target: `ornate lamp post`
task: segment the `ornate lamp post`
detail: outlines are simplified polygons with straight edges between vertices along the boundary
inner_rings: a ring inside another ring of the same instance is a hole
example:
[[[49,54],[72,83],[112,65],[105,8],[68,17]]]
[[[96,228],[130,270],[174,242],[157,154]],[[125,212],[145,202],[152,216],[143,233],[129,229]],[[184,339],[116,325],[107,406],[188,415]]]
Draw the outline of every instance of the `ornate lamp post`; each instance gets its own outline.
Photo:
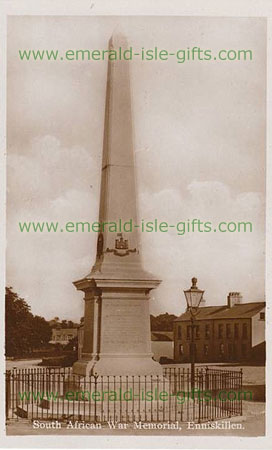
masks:
[[[198,289],[197,284],[197,278],[193,277],[192,280],[192,285],[190,289],[184,291],[185,296],[187,304],[187,310],[189,310],[191,317],[191,387],[193,390],[195,383],[195,344],[194,340],[195,318],[197,314],[199,306],[204,294],[204,290]]]

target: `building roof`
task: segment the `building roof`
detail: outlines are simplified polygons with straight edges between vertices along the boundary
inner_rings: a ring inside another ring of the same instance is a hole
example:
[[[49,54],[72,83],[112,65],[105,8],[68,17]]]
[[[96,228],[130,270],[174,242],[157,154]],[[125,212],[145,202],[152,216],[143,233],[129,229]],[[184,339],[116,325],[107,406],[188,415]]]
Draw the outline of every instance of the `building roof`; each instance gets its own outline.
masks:
[[[198,313],[196,317],[197,320],[222,319],[231,319],[246,318],[250,318],[262,310],[265,306],[265,302],[254,302],[250,303],[243,303],[239,304],[229,307],[227,305],[221,306],[216,306],[200,307]],[[191,319],[190,311],[185,312],[174,321],[187,321]]]
[[[154,341],[173,341],[173,332],[171,331],[152,331],[151,334],[151,340]]]

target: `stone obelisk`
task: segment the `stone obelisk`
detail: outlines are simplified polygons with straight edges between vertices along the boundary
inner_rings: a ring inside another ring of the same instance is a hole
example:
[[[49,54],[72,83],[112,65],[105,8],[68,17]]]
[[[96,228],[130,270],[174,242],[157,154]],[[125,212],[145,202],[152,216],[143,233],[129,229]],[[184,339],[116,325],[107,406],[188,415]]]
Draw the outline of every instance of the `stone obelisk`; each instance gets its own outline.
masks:
[[[109,60],[108,66],[105,113],[99,218],[100,224],[107,223],[98,235],[96,261],[90,273],[82,279],[73,283],[77,289],[83,291],[85,303],[83,348],[82,359],[74,364],[73,370],[74,374],[87,375],[91,374],[104,375],[162,375],[162,367],[152,359],[151,346],[149,306],[149,293],[161,282],[143,269],[138,243],[137,215],[132,125],[129,60]],[[126,39],[120,35],[114,35],[109,42],[109,50],[127,48]],[[121,221],[126,224],[126,232],[115,229],[114,222],[118,228]]]

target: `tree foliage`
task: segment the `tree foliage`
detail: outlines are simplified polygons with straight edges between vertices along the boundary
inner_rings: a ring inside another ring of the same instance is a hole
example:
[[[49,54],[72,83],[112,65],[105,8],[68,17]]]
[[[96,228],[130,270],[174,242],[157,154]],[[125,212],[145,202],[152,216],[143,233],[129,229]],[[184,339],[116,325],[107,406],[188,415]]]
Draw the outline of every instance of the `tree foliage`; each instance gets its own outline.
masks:
[[[173,323],[177,316],[173,314],[168,314],[166,311],[166,313],[155,316],[151,315],[150,317],[151,327],[151,331],[173,331]]]
[[[7,287],[6,290],[5,316],[6,332],[6,343],[5,347],[6,351],[6,356],[20,356],[29,355],[34,349],[38,349],[47,344],[51,337],[51,330],[47,321],[43,318],[32,314],[29,306],[25,300],[19,297],[17,293],[13,292],[12,287]]]

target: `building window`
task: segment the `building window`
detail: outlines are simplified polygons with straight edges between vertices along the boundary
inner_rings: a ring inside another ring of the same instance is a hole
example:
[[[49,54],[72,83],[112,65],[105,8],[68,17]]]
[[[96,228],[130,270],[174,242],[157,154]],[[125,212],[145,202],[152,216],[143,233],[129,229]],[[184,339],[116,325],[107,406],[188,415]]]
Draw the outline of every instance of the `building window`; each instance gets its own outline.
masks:
[[[181,339],[182,336],[181,331],[181,326],[178,326],[178,339]]]
[[[244,323],[242,329],[242,337],[243,339],[247,338],[247,325],[248,324]]]
[[[231,336],[231,325],[230,324],[226,324],[226,334],[227,338],[230,338]]]
[[[187,325],[187,335],[186,333],[187,337],[187,339],[188,341],[191,337],[191,326],[189,325]]]
[[[223,338],[223,324],[219,324],[218,327],[218,338]]]
[[[260,312],[260,320],[265,320],[265,312]]]
[[[206,339],[210,339],[210,325],[205,325],[205,337]]]
[[[184,352],[184,348],[183,345],[180,345],[179,348],[179,352],[180,356],[183,356]]]
[[[237,340],[239,337],[239,325],[240,324],[236,323],[234,325],[234,336]]]
[[[224,355],[224,345],[222,342],[220,345],[219,351],[221,356]]]
[[[206,344],[204,344],[204,355],[207,356],[208,356],[209,350],[209,346]]]
[[[200,337],[200,328],[198,324],[195,328],[196,332],[196,338],[199,339]]]

